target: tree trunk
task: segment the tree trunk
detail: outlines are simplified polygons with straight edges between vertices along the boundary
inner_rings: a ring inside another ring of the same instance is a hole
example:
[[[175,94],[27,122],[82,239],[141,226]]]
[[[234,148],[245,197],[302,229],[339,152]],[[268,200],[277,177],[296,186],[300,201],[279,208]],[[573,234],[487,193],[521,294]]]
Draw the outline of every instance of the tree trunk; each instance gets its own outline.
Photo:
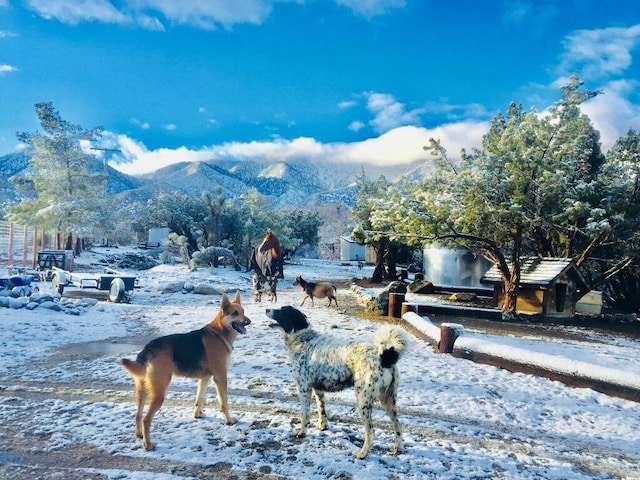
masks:
[[[502,311],[506,313],[516,314],[517,294],[517,284],[510,281],[505,280],[503,284],[504,292],[504,301],[502,307]]]
[[[384,260],[384,255],[385,249],[384,245],[380,244],[375,245],[374,248],[376,255],[376,262],[372,278],[372,283],[381,283],[385,275]]]
[[[387,269],[387,278],[390,280],[396,280],[397,278],[396,260],[397,254],[397,246],[393,244],[388,244],[385,257],[385,261]]]

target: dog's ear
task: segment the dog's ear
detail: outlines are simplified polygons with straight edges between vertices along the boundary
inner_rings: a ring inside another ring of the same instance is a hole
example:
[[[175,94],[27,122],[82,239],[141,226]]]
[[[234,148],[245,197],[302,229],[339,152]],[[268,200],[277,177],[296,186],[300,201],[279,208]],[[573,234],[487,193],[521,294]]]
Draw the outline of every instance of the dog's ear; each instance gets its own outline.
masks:
[[[300,331],[309,327],[309,323],[306,316],[302,311],[295,307],[291,306],[286,306],[282,308],[282,310],[286,317],[293,331]]]
[[[220,309],[224,311],[229,307],[230,303],[229,299],[227,295],[223,293],[221,301]]]
[[[240,291],[238,290],[232,303],[241,304],[241,302]]]

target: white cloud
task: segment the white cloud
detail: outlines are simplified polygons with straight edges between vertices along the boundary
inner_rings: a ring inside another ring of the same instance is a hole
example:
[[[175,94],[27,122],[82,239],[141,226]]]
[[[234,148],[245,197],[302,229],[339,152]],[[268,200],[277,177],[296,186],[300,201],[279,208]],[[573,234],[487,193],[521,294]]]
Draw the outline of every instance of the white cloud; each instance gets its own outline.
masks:
[[[605,152],[612,146],[619,137],[627,133],[630,127],[640,132],[640,105],[633,102],[628,98],[639,90],[640,82],[636,81],[620,81],[612,81],[602,88],[603,93],[587,101],[581,106],[581,110],[591,119],[594,126],[600,133],[602,147]]]
[[[204,29],[213,29],[220,25],[228,28],[235,24],[242,23],[260,24],[269,16],[272,10],[272,0],[247,0],[239,1],[235,0],[199,1],[186,1],[178,2],[174,0],[130,0],[128,5],[138,11],[153,11],[159,13],[172,23],[185,24]]]
[[[403,103],[398,102],[393,95],[382,93],[370,92],[368,95],[367,107],[370,112],[374,114],[374,118],[369,123],[377,133],[383,133],[397,127],[409,125],[421,125],[420,114],[424,113],[424,109],[415,109],[407,112]]]
[[[564,57],[560,65],[560,74],[566,74],[579,68],[581,79],[595,79],[623,73],[632,63],[631,51],[637,47],[640,42],[640,24],[627,28],[610,28],[590,30],[580,30],[568,36],[564,43],[565,49]]]
[[[512,24],[521,24],[529,15],[533,11],[533,7],[529,2],[514,1],[516,2],[506,4],[504,16],[505,22]]]
[[[209,149],[193,150],[182,147],[175,149],[160,148],[160,149],[149,151],[143,143],[135,140],[125,135],[116,135],[105,131],[104,137],[108,138],[113,147],[121,150],[120,154],[115,157],[118,162],[110,161],[111,166],[125,173],[134,175],[148,173],[173,164],[186,161],[202,161],[212,159],[212,154]]]
[[[356,163],[380,165],[408,164],[426,157],[422,147],[428,144],[431,137],[441,142],[451,159],[457,159],[462,149],[480,148],[482,139],[489,127],[489,121],[468,120],[444,124],[431,129],[418,126],[406,125],[391,129],[378,136],[357,142],[322,143],[312,138],[304,137],[288,140],[279,138],[271,141],[232,142],[195,149],[183,147],[175,149],[162,148],[149,151],[144,144],[127,136],[104,132],[103,139],[109,148],[119,148],[122,153],[114,156],[111,162],[114,167],[125,173],[133,175],[147,173],[178,162],[199,161],[228,158],[263,161],[321,160],[336,163]],[[640,107],[628,99],[638,90],[640,82],[615,81],[604,86],[604,93],[583,104],[583,111],[589,116],[600,133],[604,152],[631,127],[640,131]],[[113,162],[120,158],[119,165]],[[382,100],[381,105],[388,105]]]
[[[150,31],[166,31],[165,27],[159,19],[155,17],[142,14],[138,13],[133,15],[133,22],[139,25],[143,28]]]
[[[147,173],[175,163],[189,161],[202,161],[227,158],[264,161],[320,160],[336,163],[356,163],[380,165],[408,164],[425,157],[422,147],[428,144],[430,138],[438,139],[450,153],[451,158],[456,158],[461,148],[479,147],[482,137],[488,128],[488,122],[461,122],[442,126],[433,129],[411,126],[405,126],[388,131],[382,135],[359,142],[347,143],[322,143],[312,138],[302,137],[291,140],[277,139],[272,141],[232,142],[203,148],[196,150],[186,148],[170,149],[165,148],[149,151],[142,143],[124,135],[116,135],[106,132],[102,139],[109,139],[110,148],[119,148],[122,153],[118,156],[122,161],[118,164],[111,163],[116,168],[125,173],[133,175]]]
[[[114,23],[119,24],[128,23],[127,17],[122,13],[108,0],[27,0],[27,6],[43,17],[49,19],[53,18],[61,22],[73,25],[87,21],[98,21],[106,23]]]
[[[0,76],[9,73],[15,72],[19,69],[18,68],[14,66],[6,64],[0,64]]]
[[[482,137],[488,130],[489,122],[459,122],[440,126],[434,129],[411,126],[400,127],[389,131],[378,137],[359,142],[344,145],[340,150],[339,155],[340,161],[346,160],[350,162],[367,163],[378,165],[408,164],[426,157],[422,147],[429,144],[429,139],[433,138],[440,141],[449,153],[451,158],[457,158],[462,148],[468,149],[480,146]]]
[[[148,30],[159,31],[165,30],[165,23],[191,26],[198,29],[213,30],[220,26],[229,29],[238,24],[262,24],[271,14],[275,4],[289,2],[304,3],[303,0],[222,0],[209,1],[187,0],[183,1],[169,0],[125,0],[120,2],[113,0],[26,0],[27,6],[41,16],[48,19],[55,19],[63,23],[74,25],[82,22],[93,21],[116,24],[136,24]],[[384,14],[395,8],[403,8],[406,4],[406,0],[334,0],[337,4],[345,6],[355,14],[369,19],[375,16]],[[0,0],[0,7],[8,5],[6,0]]]
[[[343,101],[338,103],[338,108],[342,110],[351,108],[357,105],[357,102],[352,100],[348,100],[350,101]]]
[[[164,126],[164,129],[168,131],[173,131],[177,130],[177,126],[175,124],[171,123]]]
[[[336,4],[344,6],[352,10],[356,14],[368,19],[370,19],[375,16],[386,14],[390,10],[394,8],[404,8],[406,5],[406,0],[335,0]]]
[[[364,128],[365,126],[365,124],[363,122],[359,121],[354,121],[349,124],[348,129],[352,131],[357,132]]]
[[[143,130],[146,130],[150,128],[150,126],[148,122],[143,122],[140,120],[136,118],[131,118],[130,122],[134,125],[138,127]]]
[[[163,31],[165,27],[161,19],[172,24],[181,24],[203,29],[214,29],[221,25],[227,28],[240,23],[260,24],[271,14],[274,0],[244,0],[239,2],[235,0],[197,1],[153,0],[127,0],[123,2],[116,2],[108,0],[27,0],[27,6],[43,17],[74,25],[82,22],[91,21],[120,24],[136,24],[148,30]]]

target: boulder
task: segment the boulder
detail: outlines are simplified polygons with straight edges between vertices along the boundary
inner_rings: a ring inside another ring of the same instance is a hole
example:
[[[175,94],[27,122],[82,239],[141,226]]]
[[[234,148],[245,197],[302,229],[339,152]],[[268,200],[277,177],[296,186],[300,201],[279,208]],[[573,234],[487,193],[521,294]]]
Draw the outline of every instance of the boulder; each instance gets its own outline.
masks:
[[[415,280],[407,286],[407,291],[411,293],[422,294],[430,294],[434,292],[434,286],[432,282],[425,280]]]
[[[395,281],[390,283],[387,287],[371,300],[369,301],[367,306],[369,310],[374,311],[379,311],[385,314],[388,312],[389,296],[390,293],[401,293],[403,294],[407,292],[407,286],[404,282],[400,281]]]
[[[62,306],[57,302],[49,301],[45,301],[40,304],[41,309],[42,308],[46,308],[55,311],[60,311],[62,310]]]
[[[167,294],[181,292],[184,286],[184,282],[172,282],[167,284],[162,288],[161,293],[163,294]]]
[[[213,286],[213,285],[203,282],[203,283],[196,284],[193,290],[193,293],[197,294],[210,295],[218,295],[222,293]]]

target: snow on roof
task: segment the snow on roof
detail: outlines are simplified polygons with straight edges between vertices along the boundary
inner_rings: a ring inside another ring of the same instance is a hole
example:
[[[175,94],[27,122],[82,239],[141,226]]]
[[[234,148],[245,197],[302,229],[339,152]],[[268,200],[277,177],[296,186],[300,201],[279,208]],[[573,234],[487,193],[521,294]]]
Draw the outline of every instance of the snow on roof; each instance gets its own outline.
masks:
[[[526,257],[521,260],[521,276],[520,285],[542,286],[546,286],[552,283],[557,277],[566,272],[572,271],[580,282],[586,286],[586,282],[576,267],[573,259],[569,258],[552,258]],[[485,273],[481,280],[482,283],[501,283],[502,279],[498,268],[495,264]]]

